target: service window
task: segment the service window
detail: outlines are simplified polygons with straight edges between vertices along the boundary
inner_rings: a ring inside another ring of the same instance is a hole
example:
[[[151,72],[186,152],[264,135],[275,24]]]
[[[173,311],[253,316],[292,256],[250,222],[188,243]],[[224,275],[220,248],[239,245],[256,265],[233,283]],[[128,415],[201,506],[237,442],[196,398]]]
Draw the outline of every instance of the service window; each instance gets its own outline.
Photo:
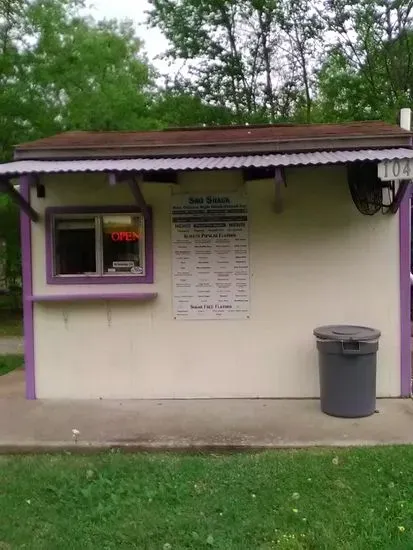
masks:
[[[55,219],[55,252],[54,257],[55,275],[64,275],[97,274],[96,235],[96,226],[94,218],[90,219]]]
[[[86,277],[131,276],[145,276],[146,272],[145,259],[145,223],[142,215],[138,213],[124,214],[107,214],[103,213],[98,215],[77,215],[61,214],[54,216],[52,225],[53,235],[53,277],[66,278],[82,276]]]
[[[144,225],[142,216],[130,215],[108,215],[102,217],[103,237],[102,249],[103,261],[103,270],[104,274],[111,273],[127,273],[144,274],[144,248],[142,245],[144,241]]]

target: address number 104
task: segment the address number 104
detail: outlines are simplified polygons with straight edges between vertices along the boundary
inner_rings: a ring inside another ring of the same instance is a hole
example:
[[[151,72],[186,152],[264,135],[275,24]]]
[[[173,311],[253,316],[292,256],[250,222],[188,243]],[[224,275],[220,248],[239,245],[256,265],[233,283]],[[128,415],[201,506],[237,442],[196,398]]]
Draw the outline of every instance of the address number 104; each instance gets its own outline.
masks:
[[[383,180],[396,180],[409,179],[413,177],[413,167],[410,159],[393,159],[395,160],[385,161],[379,164],[379,168],[378,173],[379,178]]]

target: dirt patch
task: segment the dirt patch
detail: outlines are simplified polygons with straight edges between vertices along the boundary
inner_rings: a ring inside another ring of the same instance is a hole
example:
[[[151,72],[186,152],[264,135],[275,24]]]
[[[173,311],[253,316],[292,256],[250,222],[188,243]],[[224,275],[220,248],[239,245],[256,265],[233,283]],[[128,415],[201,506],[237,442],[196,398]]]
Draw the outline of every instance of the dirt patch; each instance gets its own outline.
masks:
[[[0,398],[25,398],[25,376],[24,369],[19,368],[5,375],[0,377]]]

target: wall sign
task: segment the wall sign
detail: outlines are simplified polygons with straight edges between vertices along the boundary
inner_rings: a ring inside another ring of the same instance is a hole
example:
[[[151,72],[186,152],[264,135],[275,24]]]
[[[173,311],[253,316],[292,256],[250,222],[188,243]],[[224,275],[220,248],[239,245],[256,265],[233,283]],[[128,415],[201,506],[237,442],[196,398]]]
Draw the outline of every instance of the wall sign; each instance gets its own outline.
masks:
[[[133,261],[113,261],[112,264],[113,268],[133,268],[135,264],[134,263]]]
[[[172,238],[173,310],[175,319],[245,319],[249,317],[249,263],[248,214],[246,198],[238,193],[208,195],[173,195],[172,200]]]
[[[413,175],[413,159],[406,158],[404,159],[398,159],[386,160],[382,162],[378,163],[378,178],[383,181],[402,180],[411,179]]]

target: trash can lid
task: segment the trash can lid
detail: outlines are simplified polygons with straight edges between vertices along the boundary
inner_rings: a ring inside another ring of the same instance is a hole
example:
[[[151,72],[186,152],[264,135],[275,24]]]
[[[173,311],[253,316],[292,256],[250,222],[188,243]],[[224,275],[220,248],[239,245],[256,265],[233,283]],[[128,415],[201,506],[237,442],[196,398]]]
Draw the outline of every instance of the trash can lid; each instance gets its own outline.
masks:
[[[323,339],[342,341],[362,341],[377,340],[381,334],[379,330],[363,326],[343,325],[330,325],[326,326],[317,327],[313,332],[316,337]]]

